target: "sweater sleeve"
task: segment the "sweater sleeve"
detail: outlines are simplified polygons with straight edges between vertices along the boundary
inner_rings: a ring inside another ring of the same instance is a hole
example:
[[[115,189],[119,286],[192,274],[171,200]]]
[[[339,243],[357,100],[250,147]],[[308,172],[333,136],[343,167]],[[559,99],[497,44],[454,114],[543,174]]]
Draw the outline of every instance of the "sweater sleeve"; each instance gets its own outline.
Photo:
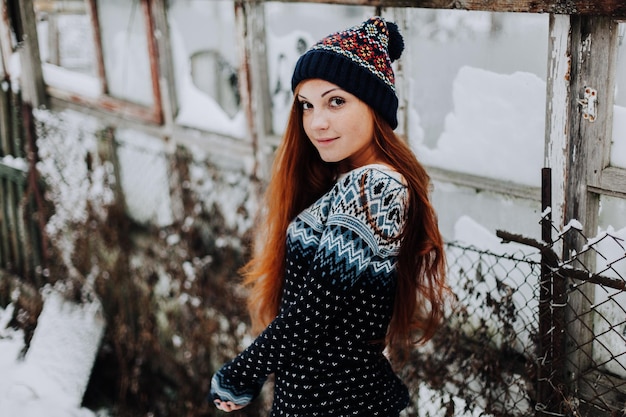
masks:
[[[298,294],[291,303],[283,307],[278,315],[258,337],[242,353],[222,367],[212,378],[210,399],[220,399],[240,405],[247,404],[258,395],[266,378],[283,365],[291,363],[316,345],[318,337],[326,333],[336,318],[340,316],[349,290],[358,280],[361,274],[370,267],[373,259],[386,259],[397,250],[407,196],[406,189],[400,182],[379,171],[366,170],[352,173],[338,183],[331,192],[330,209],[313,260],[307,268]],[[294,232],[291,244],[304,248],[307,239]]]

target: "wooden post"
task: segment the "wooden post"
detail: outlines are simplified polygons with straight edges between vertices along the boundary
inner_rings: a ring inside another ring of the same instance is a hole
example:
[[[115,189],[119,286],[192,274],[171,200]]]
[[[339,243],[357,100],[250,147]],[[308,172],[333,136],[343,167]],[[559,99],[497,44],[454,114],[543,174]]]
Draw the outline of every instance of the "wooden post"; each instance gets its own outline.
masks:
[[[266,140],[271,132],[271,102],[268,85],[266,46],[266,34],[264,28],[264,7],[262,2],[235,1],[235,12],[238,35],[240,58],[240,67],[239,74],[241,101],[244,106],[255,163],[251,173],[254,178],[268,178],[271,164],[271,146]]]
[[[596,237],[599,211],[599,195],[590,191],[588,187],[600,184],[602,170],[608,163],[612,135],[614,95],[614,75],[616,66],[618,38],[617,23],[608,17],[571,17],[572,49],[571,95],[568,110],[575,116],[570,119],[570,129],[569,176],[566,187],[566,218],[581,220],[584,227],[583,232],[586,237]],[[571,387],[577,391],[586,392],[588,383],[593,385],[595,381],[586,381],[585,374],[592,364],[593,350],[593,314],[588,314],[595,301],[595,285],[581,285],[578,290],[571,293],[565,319],[568,324],[566,348],[568,352],[566,371]],[[572,251],[579,251],[585,243],[578,234],[569,234],[564,243],[565,260]],[[584,265],[590,272],[595,272],[595,254],[590,252],[581,258]]]
[[[570,92],[570,17],[561,15],[550,15],[549,24],[548,55],[547,83],[546,88],[546,141],[544,153],[545,157],[544,166],[551,168],[552,187],[552,202],[551,213],[554,224],[561,229],[565,224],[565,189],[568,167],[566,161],[568,149],[568,126],[571,115],[568,111]],[[562,247],[554,247],[553,250],[557,253],[561,252]]]
[[[614,83],[618,38],[617,23],[608,16],[556,16],[550,16],[550,38],[547,93],[546,148],[546,165],[553,169],[554,208],[553,215],[556,225],[562,228],[571,220],[578,220],[584,227],[583,234],[591,238],[597,234],[599,203],[599,195],[591,191],[596,186],[600,186],[602,170],[607,166],[612,130]],[[567,303],[564,313],[566,340],[563,375],[566,387],[556,387],[563,390],[563,402],[569,394],[576,395],[584,381],[584,373],[591,366],[593,343],[593,316],[589,312],[594,300],[594,285],[581,285],[567,295],[565,280],[555,283],[555,296],[554,305],[559,306],[562,301]],[[568,233],[563,241],[562,258],[567,260],[580,251],[585,242],[581,235]],[[592,256],[578,255],[584,267],[593,272],[595,260]]]
[[[33,0],[21,0],[18,2],[8,2],[15,7],[19,7],[19,14],[21,23],[22,33],[18,34],[18,39],[20,58],[23,76],[21,80],[22,94],[23,101],[30,104],[35,108],[41,107],[46,105],[46,101],[45,86],[43,76],[36,26],[36,17],[34,11]]]
[[[156,76],[160,76],[159,83],[160,93],[162,104],[163,120],[169,131],[173,125],[175,117],[179,109],[177,94],[175,86],[175,75],[173,66],[174,60],[170,38],[169,25],[167,21],[167,6],[165,0],[155,0],[151,2],[150,10],[154,24],[154,29],[155,34],[152,34],[156,46],[158,62],[158,70]]]

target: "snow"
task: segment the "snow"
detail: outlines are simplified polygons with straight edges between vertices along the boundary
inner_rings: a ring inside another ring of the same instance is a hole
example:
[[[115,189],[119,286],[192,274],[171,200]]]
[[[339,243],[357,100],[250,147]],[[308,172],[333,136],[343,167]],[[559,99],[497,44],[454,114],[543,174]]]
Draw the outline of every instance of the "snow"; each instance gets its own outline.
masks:
[[[47,182],[46,193],[47,200],[53,203],[56,210],[46,225],[46,232],[63,254],[63,261],[71,271],[73,267],[72,257],[74,245],[71,234],[66,233],[67,228],[84,223],[88,217],[87,210],[90,201],[97,215],[114,200],[113,190],[105,184],[114,183],[115,179],[111,163],[94,164],[94,171],[90,175],[86,162],[87,154],[97,155],[96,131],[99,125],[96,120],[80,113],[68,110],[54,114],[45,110],[34,110],[34,116],[39,122],[37,135],[40,160],[37,164],[37,169]]]
[[[536,140],[544,137],[544,124],[545,82],[533,74],[528,73],[498,74],[481,69],[464,66],[460,69],[453,84],[453,111],[445,118],[445,128],[434,149],[418,144],[416,151],[424,164],[491,178],[496,178],[530,186],[537,185],[540,171],[543,165],[543,157],[544,147],[543,140]]]
[[[179,111],[176,117],[176,122],[181,125],[210,131],[241,139],[246,137],[246,123],[244,111],[240,110],[231,118],[215,99],[195,85],[192,75],[191,57],[199,53],[217,51],[227,59],[233,61],[236,49],[232,44],[235,34],[233,30],[234,24],[232,13],[232,5],[226,2],[219,2],[211,3],[201,0],[183,2],[173,2],[168,17],[174,59],[177,88]],[[209,21],[213,22],[215,36],[197,36],[193,30],[198,27],[202,27]],[[220,19],[215,19],[214,15],[219,15]],[[200,74],[201,79],[207,76]],[[226,6],[230,13],[226,13]]]
[[[623,378],[626,378],[626,355],[617,353],[624,352],[625,336],[619,327],[612,327],[616,323],[623,323],[626,306],[626,292],[604,287],[595,291],[594,308],[599,314],[595,315],[594,326],[594,332],[597,336],[594,340],[593,357],[595,362],[601,364],[604,369]],[[615,230],[610,226],[605,232],[600,232],[598,236],[590,241],[594,248],[598,253],[596,257],[597,269],[602,275],[613,278],[626,279],[626,252],[625,248],[626,228]]]
[[[270,27],[268,31],[268,58],[269,80],[270,90],[272,94],[272,105],[274,110],[272,113],[272,126],[274,132],[282,132],[286,125],[293,97],[291,90],[291,77],[293,69],[301,53],[301,49],[305,50],[316,41],[308,32],[296,30],[287,36],[277,36],[273,34]]]
[[[496,262],[488,260],[493,258],[481,256],[481,254],[461,250],[462,256],[456,256],[457,248],[450,248],[450,257],[455,258],[454,271],[475,271],[479,259],[484,273],[479,279],[470,278],[473,284],[470,289],[465,286],[467,277],[463,277],[458,281],[450,283],[453,291],[459,300],[476,300],[466,323],[461,323],[464,333],[471,335],[483,325],[492,326],[489,331],[493,335],[492,342],[497,348],[504,342],[498,338],[505,336],[498,329],[499,322],[493,316],[493,310],[484,298],[488,293],[493,298],[501,297],[504,301],[510,294],[512,305],[515,309],[517,319],[513,324],[516,336],[514,348],[522,353],[532,343],[530,331],[535,326],[538,301],[534,292],[538,285],[538,274],[534,273],[531,266],[511,259],[499,258]],[[514,243],[503,243],[501,239],[469,217],[463,215],[455,224],[455,240],[469,246],[497,255],[505,256],[513,254],[518,259],[522,258],[539,261],[537,249]],[[497,293],[494,289],[504,287],[508,290],[503,294]],[[497,261],[497,267],[493,267]]]
[[[610,154],[610,165],[626,169],[626,107],[614,106],[613,127],[613,141]]]
[[[27,161],[23,158],[17,158],[11,155],[7,155],[0,158],[0,163],[11,167],[17,170],[27,172],[28,168]]]
[[[0,309],[0,372],[3,376],[0,380],[0,416],[29,417],[49,416],[54,417],[95,417],[93,412],[80,406],[105,327],[100,304],[96,301],[78,304],[68,301],[55,290],[46,290],[44,294],[44,306],[28,350],[24,356],[20,355],[25,345],[23,332],[6,327],[13,313],[12,303],[4,310]]]
[[[152,106],[154,102],[151,78],[145,74],[151,74],[151,64],[149,59],[147,34],[145,20],[145,14],[140,12],[137,4],[123,0],[109,0],[98,5],[98,19],[100,23],[102,51],[107,78],[107,86],[110,94],[118,98],[124,99],[147,106]]]
[[[78,73],[58,66],[44,63],[42,67],[44,79],[48,85],[52,86],[65,91],[76,93],[88,98],[98,98],[101,94],[101,88],[99,80],[91,75]]]
[[[115,136],[118,141],[117,154],[120,165],[120,181],[125,197],[128,212],[134,220],[142,224],[151,223],[161,227],[169,225],[173,222],[172,203],[169,190],[169,160],[166,143],[159,139],[144,132],[132,129],[118,129]]]
[[[190,77],[182,77],[180,90],[181,100],[184,104],[180,110],[176,120],[180,125],[192,127],[204,130],[208,130],[237,138],[244,138],[246,135],[246,124],[244,112],[240,111],[232,118],[229,117],[214,99],[201,91],[194,85]]]

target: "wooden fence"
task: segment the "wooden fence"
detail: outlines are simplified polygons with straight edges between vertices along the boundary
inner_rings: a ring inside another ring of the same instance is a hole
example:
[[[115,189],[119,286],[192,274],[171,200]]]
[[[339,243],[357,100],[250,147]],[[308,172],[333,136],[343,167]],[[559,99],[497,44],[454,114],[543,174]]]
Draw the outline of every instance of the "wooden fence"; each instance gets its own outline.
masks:
[[[36,172],[32,167],[36,160],[34,129],[31,107],[21,101],[20,95],[11,91],[9,81],[3,81],[4,88],[0,92],[0,258],[0,268],[17,275],[34,284],[39,284],[44,268],[43,263],[45,251],[42,238],[44,222],[42,216],[43,199]]]

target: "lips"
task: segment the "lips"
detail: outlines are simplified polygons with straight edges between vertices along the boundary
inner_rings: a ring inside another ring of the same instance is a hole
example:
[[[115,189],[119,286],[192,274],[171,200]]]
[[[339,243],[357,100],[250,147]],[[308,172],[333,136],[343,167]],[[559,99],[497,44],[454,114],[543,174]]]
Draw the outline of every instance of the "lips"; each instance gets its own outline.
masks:
[[[316,139],[316,142],[321,145],[324,145],[329,144],[333,142],[339,138],[318,138],[320,139]]]

